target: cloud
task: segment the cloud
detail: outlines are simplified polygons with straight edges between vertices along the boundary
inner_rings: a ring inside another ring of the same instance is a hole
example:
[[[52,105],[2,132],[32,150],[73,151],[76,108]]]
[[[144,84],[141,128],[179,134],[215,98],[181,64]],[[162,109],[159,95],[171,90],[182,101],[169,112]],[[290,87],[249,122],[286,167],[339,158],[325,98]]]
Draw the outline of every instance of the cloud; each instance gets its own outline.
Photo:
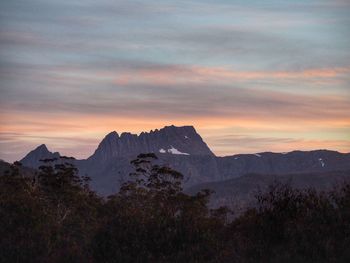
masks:
[[[348,35],[338,35],[340,29],[350,23],[342,12],[346,7],[327,2],[293,3],[289,2],[268,4],[219,1],[214,3],[199,1],[180,2],[158,1],[85,1],[81,3],[77,1],[33,1],[29,4],[25,2],[15,0],[2,3],[2,36],[0,43],[3,48],[12,49],[36,56],[33,63],[40,59],[48,63],[62,59],[69,60],[73,58],[83,61],[98,57],[109,57],[120,59],[128,57],[166,62],[172,59],[176,63],[183,61],[191,63],[197,61],[209,64],[232,64],[242,67],[284,67],[311,67],[323,63],[327,66],[344,66],[349,59],[348,50],[343,44],[348,43]]]
[[[221,83],[219,84],[239,82],[250,80],[277,80],[282,81],[297,80],[298,82],[303,81],[318,81],[319,79],[330,78],[334,78],[343,76],[347,76],[350,72],[350,68],[341,67],[335,68],[314,68],[296,71],[245,71],[233,70],[229,68],[221,67],[185,66],[184,67],[173,65],[175,66],[166,66],[162,68],[147,67],[142,69],[137,69],[133,71],[119,72],[119,76],[116,80],[116,84],[127,85],[130,83],[157,84],[170,84],[203,83],[201,84],[219,82]]]
[[[320,92],[319,81],[326,80],[338,80],[346,84],[350,68],[314,68],[297,71],[239,71],[224,67],[207,67],[196,65],[166,65],[153,63],[124,61],[125,63],[108,64],[100,67],[52,66],[41,72],[41,67],[27,67],[16,69],[21,76],[19,81],[13,70],[4,73],[3,78],[9,82],[12,88],[3,89],[2,110],[7,112],[16,111],[26,111],[35,114],[45,108],[47,113],[111,115],[120,114],[131,117],[138,116],[141,112],[149,117],[177,118],[182,117],[209,117],[226,118],[232,116],[246,117],[251,119],[260,118],[267,120],[289,118],[302,121],[348,120],[349,103],[350,97],[332,90]],[[302,84],[312,88],[308,92],[302,89],[283,90],[283,86],[297,86]]]
[[[285,130],[298,133],[298,137],[289,135],[285,138],[297,139],[294,147],[304,139],[306,131],[313,130],[315,139],[322,130],[332,127],[338,130],[349,126],[350,98],[349,5],[346,1],[266,2],[246,1],[153,1],[76,0],[48,1],[37,0],[27,1],[14,0],[0,2],[0,131],[5,134],[20,133],[10,143],[5,135],[0,152],[19,156],[20,149],[27,150],[43,139],[58,149],[61,142],[70,151],[76,137],[82,136],[96,140],[111,130],[120,129],[137,132],[170,124],[194,124],[207,135],[206,130],[215,127],[240,127],[258,132]],[[225,148],[225,153],[236,147],[238,143],[244,144],[251,139],[259,136],[252,134],[244,141],[236,140],[237,144]],[[335,138],[333,143],[326,144],[331,148],[343,149]],[[221,143],[215,140],[210,144],[214,148]],[[270,142],[260,145],[266,147],[279,143]],[[337,133],[330,130],[327,135],[333,138]],[[269,142],[270,136],[265,135],[262,141]],[[92,149],[81,148],[85,155]],[[290,144],[285,140],[281,145]]]

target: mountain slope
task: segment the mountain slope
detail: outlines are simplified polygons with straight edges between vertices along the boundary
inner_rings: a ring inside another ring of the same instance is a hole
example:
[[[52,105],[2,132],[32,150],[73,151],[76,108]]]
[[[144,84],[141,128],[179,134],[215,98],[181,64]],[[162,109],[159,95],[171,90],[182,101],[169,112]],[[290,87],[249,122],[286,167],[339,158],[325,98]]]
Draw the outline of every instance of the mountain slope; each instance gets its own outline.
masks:
[[[268,152],[256,154],[242,154],[224,157],[218,157],[218,164],[223,180],[240,176],[249,173],[272,174],[304,173],[320,172],[324,172],[338,170],[345,170],[350,169],[350,154],[345,154],[334,151],[324,150],[317,150],[313,151],[295,151],[287,153],[276,153]]]
[[[350,170],[343,171],[320,172],[308,173],[280,174],[261,174],[253,173],[244,175],[237,178],[222,181],[203,183],[187,188],[186,192],[194,194],[203,189],[210,189],[214,191],[211,198],[211,206],[216,207],[225,205],[231,207],[236,212],[244,211],[245,208],[252,205],[256,202],[255,195],[260,191],[266,190],[268,186],[276,182],[289,184],[294,188],[302,189],[311,188],[318,190],[329,190],[345,181],[350,181]]]

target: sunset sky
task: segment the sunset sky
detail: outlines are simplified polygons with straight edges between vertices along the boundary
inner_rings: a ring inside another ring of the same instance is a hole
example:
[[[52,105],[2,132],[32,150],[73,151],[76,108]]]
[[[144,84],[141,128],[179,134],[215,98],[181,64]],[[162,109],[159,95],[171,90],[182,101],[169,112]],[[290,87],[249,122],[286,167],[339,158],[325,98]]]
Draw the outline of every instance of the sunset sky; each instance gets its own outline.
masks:
[[[219,155],[268,151],[282,152],[294,150],[327,149],[350,153],[350,0],[287,1],[236,1],[232,0],[200,1],[163,1],[73,0],[0,0],[0,158],[10,162],[19,159],[39,144],[45,143],[50,150],[81,158],[91,155],[102,138],[111,131],[139,133],[168,125],[193,125],[214,152]]]

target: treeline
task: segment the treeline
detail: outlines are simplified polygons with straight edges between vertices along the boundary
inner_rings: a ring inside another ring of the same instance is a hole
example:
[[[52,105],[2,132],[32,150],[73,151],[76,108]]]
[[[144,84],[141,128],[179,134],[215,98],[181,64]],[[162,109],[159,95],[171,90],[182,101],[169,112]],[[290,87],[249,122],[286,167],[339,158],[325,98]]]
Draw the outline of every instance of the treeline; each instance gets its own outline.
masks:
[[[157,157],[153,154],[141,154],[132,163],[135,167],[135,172],[130,175],[130,181],[123,184],[118,193],[107,198],[101,198],[89,188],[89,178],[78,176],[76,168],[64,159],[58,163],[47,159],[34,177],[23,176],[19,163],[13,164],[8,172],[0,177],[0,262],[180,262],[350,262],[350,184],[344,183],[341,187],[326,193],[317,192],[311,189],[304,191],[293,189],[286,185],[274,184],[267,191],[257,196],[257,204],[232,220],[229,209],[222,207],[214,210],[207,208],[211,192],[205,189],[193,196],[184,193],[181,186],[183,176],[179,172],[153,163]]]

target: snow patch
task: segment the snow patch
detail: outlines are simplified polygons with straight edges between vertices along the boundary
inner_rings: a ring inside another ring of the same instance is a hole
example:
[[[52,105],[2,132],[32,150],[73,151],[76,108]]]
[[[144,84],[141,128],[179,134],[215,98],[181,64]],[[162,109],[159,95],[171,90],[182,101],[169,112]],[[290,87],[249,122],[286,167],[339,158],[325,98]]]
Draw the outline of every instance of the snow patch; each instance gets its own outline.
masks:
[[[169,146],[172,148],[168,149],[169,154],[170,153],[180,155],[188,155],[190,154],[181,152],[172,146]]]
[[[166,150],[162,148],[158,151],[161,153],[168,153],[178,155],[190,155],[190,154],[182,152],[181,152],[172,146],[169,147],[171,148]]]
[[[325,164],[322,158],[320,158],[318,159],[322,167],[326,166],[325,165]]]

